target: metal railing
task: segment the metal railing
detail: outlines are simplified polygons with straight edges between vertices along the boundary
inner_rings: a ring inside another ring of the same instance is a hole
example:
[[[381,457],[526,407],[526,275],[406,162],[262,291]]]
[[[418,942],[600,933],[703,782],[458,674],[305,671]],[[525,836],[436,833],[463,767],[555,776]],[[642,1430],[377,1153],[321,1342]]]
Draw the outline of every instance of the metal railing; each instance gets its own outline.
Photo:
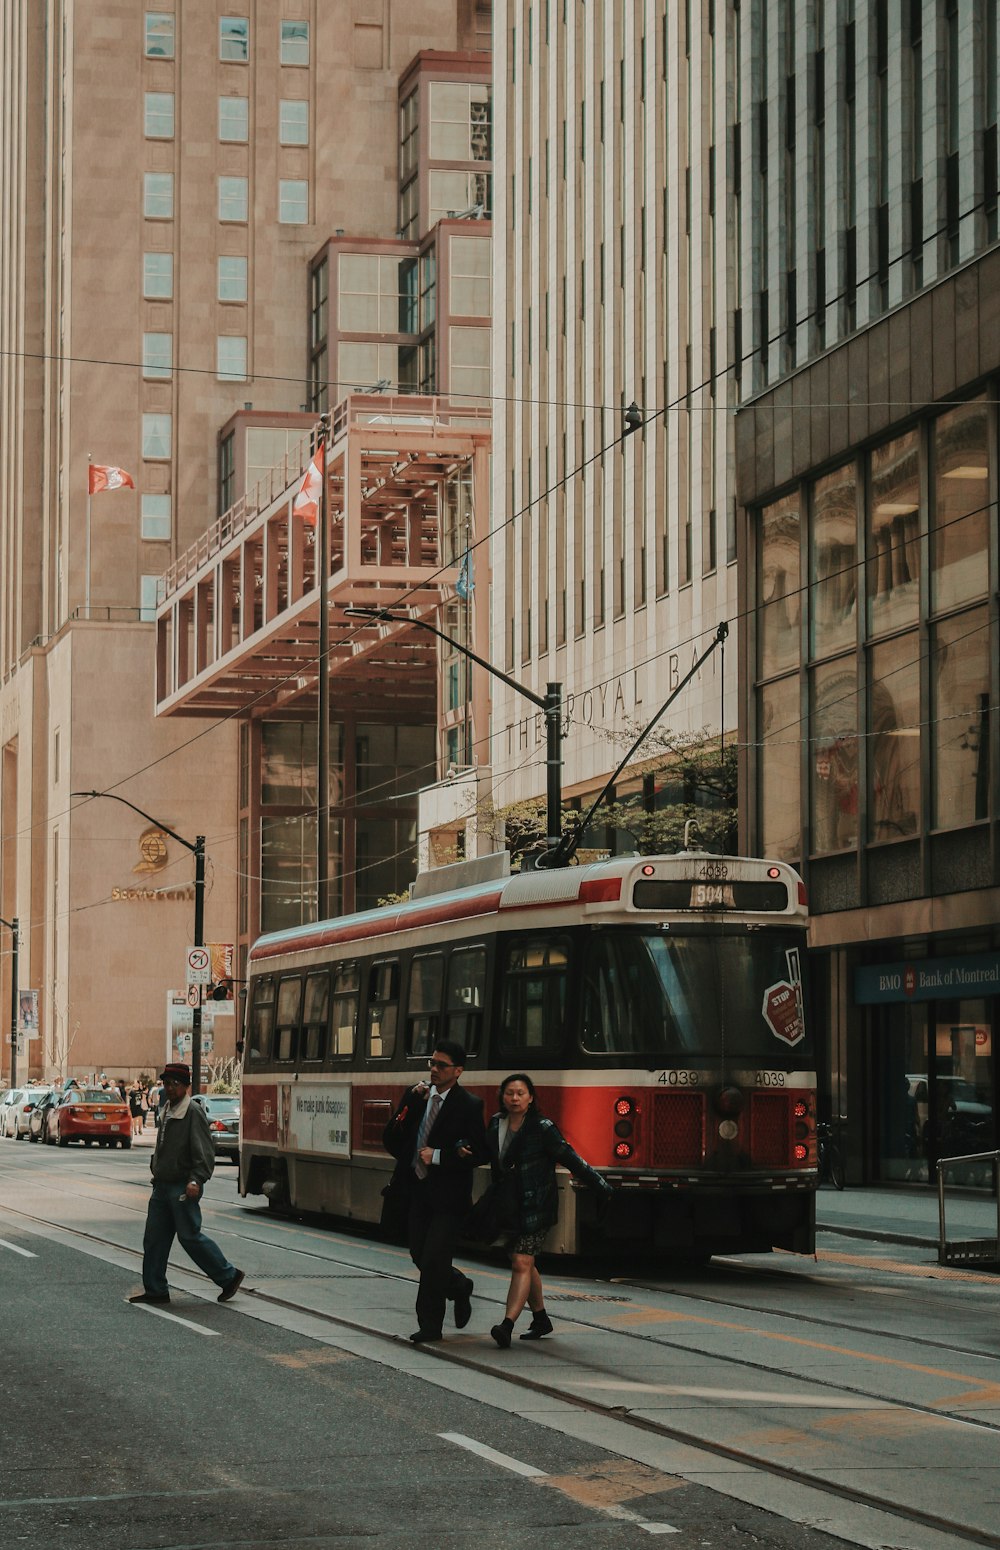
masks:
[[[997,1185],[1000,1180],[1000,1151],[993,1151],[939,1158],[937,1164],[937,1177],[939,1220],[939,1247],[938,1260],[940,1264],[991,1264],[1000,1268],[1000,1190]],[[996,1237],[966,1240],[949,1240],[947,1236],[945,1194],[947,1169],[961,1165],[991,1166],[993,1191],[996,1206]]]

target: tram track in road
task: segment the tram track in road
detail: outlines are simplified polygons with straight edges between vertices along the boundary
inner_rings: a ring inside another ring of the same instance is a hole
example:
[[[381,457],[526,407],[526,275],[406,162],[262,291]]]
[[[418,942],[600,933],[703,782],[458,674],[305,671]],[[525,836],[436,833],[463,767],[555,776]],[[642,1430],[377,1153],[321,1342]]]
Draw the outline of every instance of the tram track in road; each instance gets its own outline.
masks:
[[[556,1400],[586,1414],[617,1422],[644,1436],[697,1449],[700,1453],[765,1478],[769,1476],[884,1515],[946,1535],[954,1545],[981,1545],[1000,1550],[1000,1534],[954,1521],[904,1501],[888,1503],[884,1493],[867,1490],[859,1483],[826,1479],[820,1470],[777,1461],[747,1447],[708,1436],[673,1421],[635,1412],[642,1406],[611,1405],[546,1376],[527,1374],[519,1367],[515,1375],[518,1388],[541,1400]],[[686,1339],[615,1324],[587,1312],[596,1300],[608,1305],[616,1318],[645,1311],[632,1295],[636,1292],[713,1305],[735,1314],[744,1313],[759,1319],[783,1317],[794,1324],[843,1329],[835,1321],[814,1316],[763,1309],[699,1289],[652,1287],[622,1278],[598,1292],[555,1290],[559,1283],[550,1283],[550,1301],[560,1301],[578,1328],[671,1353],[689,1362],[700,1358],[720,1360],[719,1352]],[[292,1224],[280,1218],[268,1222],[268,1232],[246,1231],[246,1213],[228,1203],[211,1203],[217,1226],[249,1248],[280,1248],[295,1255],[302,1269],[287,1278],[313,1282],[325,1278],[323,1265],[329,1266],[329,1274],[343,1276],[344,1271],[407,1282],[413,1280],[410,1271],[363,1263],[344,1242],[292,1243],[282,1241],[288,1231],[309,1232],[324,1240],[322,1229]],[[331,1329],[376,1341],[389,1353],[398,1349],[402,1338],[342,1313],[318,1309],[305,1298],[249,1287],[243,1295],[282,1314],[306,1315]],[[27,1211],[4,1204],[2,1213],[132,1256],[138,1265],[142,1253],[102,1231],[65,1223],[39,1207]],[[481,1379],[506,1379],[512,1375],[466,1343],[448,1343],[427,1349],[426,1355],[456,1372],[475,1374]],[[890,1401],[894,1414],[960,1425],[974,1434],[995,1434],[1000,1426],[980,1417],[969,1417],[910,1399]],[[826,1390],[828,1406],[841,1399],[849,1411],[851,1402],[890,1406],[883,1395],[836,1378],[824,1378],[813,1384]],[[794,1370],[772,1361],[756,1361],[734,1353],[723,1358],[735,1371],[734,1386],[740,1382],[739,1371],[747,1373],[747,1388],[752,1384],[751,1374],[802,1382]],[[906,1339],[911,1354],[921,1344],[962,1356],[988,1359],[989,1353],[973,1352],[879,1330],[885,1339]],[[120,1198],[107,1203],[139,1215],[145,1208],[123,1203]],[[703,1316],[680,1314],[689,1332],[692,1321],[715,1322]],[[284,1277],[264,1271],[260,1280],[275,1282]],[[800,1345],[815,1344],[806,1337],[784,1336]],[[771,1278],[788,1274],[772,1267],[763,1267]],[[753,1274],[754,1267],[734,1266],[740,1275]],[[94,1194],[78,1193],[94,1204]],[[327,1244],[341,1252],[323,1252]],[[115,1186],[128,1185],[128,1180],[115,1180]],[[105,1187],[113,1181],[99,1176]],[[117,1187],[107,1193],[121,1195]],[[851,1334],[862,1334],[854,1325]]]

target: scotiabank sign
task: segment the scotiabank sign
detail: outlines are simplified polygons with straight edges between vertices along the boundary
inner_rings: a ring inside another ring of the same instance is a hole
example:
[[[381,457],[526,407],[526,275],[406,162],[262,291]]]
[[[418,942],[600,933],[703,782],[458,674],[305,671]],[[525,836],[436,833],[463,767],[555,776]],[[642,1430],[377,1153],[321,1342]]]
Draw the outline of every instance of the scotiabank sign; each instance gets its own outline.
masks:
[[[1000,995],[1000,953],[948,958],[935,958],[861,967],[855,971],[854,997],[856,1004],[872,1004]]]

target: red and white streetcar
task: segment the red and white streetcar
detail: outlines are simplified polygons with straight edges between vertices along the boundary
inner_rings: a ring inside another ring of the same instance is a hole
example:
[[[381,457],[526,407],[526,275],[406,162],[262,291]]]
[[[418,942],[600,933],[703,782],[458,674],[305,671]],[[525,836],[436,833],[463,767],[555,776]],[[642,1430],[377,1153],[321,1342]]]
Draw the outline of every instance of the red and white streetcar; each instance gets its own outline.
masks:
[[[527,1069],[537,1084],[540,1104],[576,1148],[617,1186],[617,1199],[599,1229],[569,1175],[560,1175],[561,1213],[549,1243],[555,1253],[597,1253],[625,1245],[671,1256],[814,1248],[816,1153],[815,1055],[805,1015],[806,904],[802,882],[785,863],[686,851],[510,875],[506,853],[420,875],[409,902],[262,937],[250,951],[241,1126],[241,1193],[264,1193],[274,1207],[377,1222],[392,1163],[380,1145],[383,1128],[402,1089],[423,1074],[436,1039],[457,1039],[469,1052],[464,1082],[493,1108],[498,1082],[512,1070]]]

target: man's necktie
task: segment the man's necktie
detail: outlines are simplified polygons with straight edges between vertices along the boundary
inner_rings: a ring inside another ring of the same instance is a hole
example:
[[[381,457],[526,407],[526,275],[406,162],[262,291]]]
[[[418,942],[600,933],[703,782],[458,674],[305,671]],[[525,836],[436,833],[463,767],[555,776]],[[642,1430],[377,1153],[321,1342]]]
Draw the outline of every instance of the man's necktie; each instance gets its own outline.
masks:
[[[415,1151],[414,1170],[418,1179],[426,1179],[429,1171],[427,1166],[420,1157],[420,1151],[427,1143],[427,1138],[433,1126],[438,1114],[443,1099],[436,1092],[429,1100],[419,1128]]]

